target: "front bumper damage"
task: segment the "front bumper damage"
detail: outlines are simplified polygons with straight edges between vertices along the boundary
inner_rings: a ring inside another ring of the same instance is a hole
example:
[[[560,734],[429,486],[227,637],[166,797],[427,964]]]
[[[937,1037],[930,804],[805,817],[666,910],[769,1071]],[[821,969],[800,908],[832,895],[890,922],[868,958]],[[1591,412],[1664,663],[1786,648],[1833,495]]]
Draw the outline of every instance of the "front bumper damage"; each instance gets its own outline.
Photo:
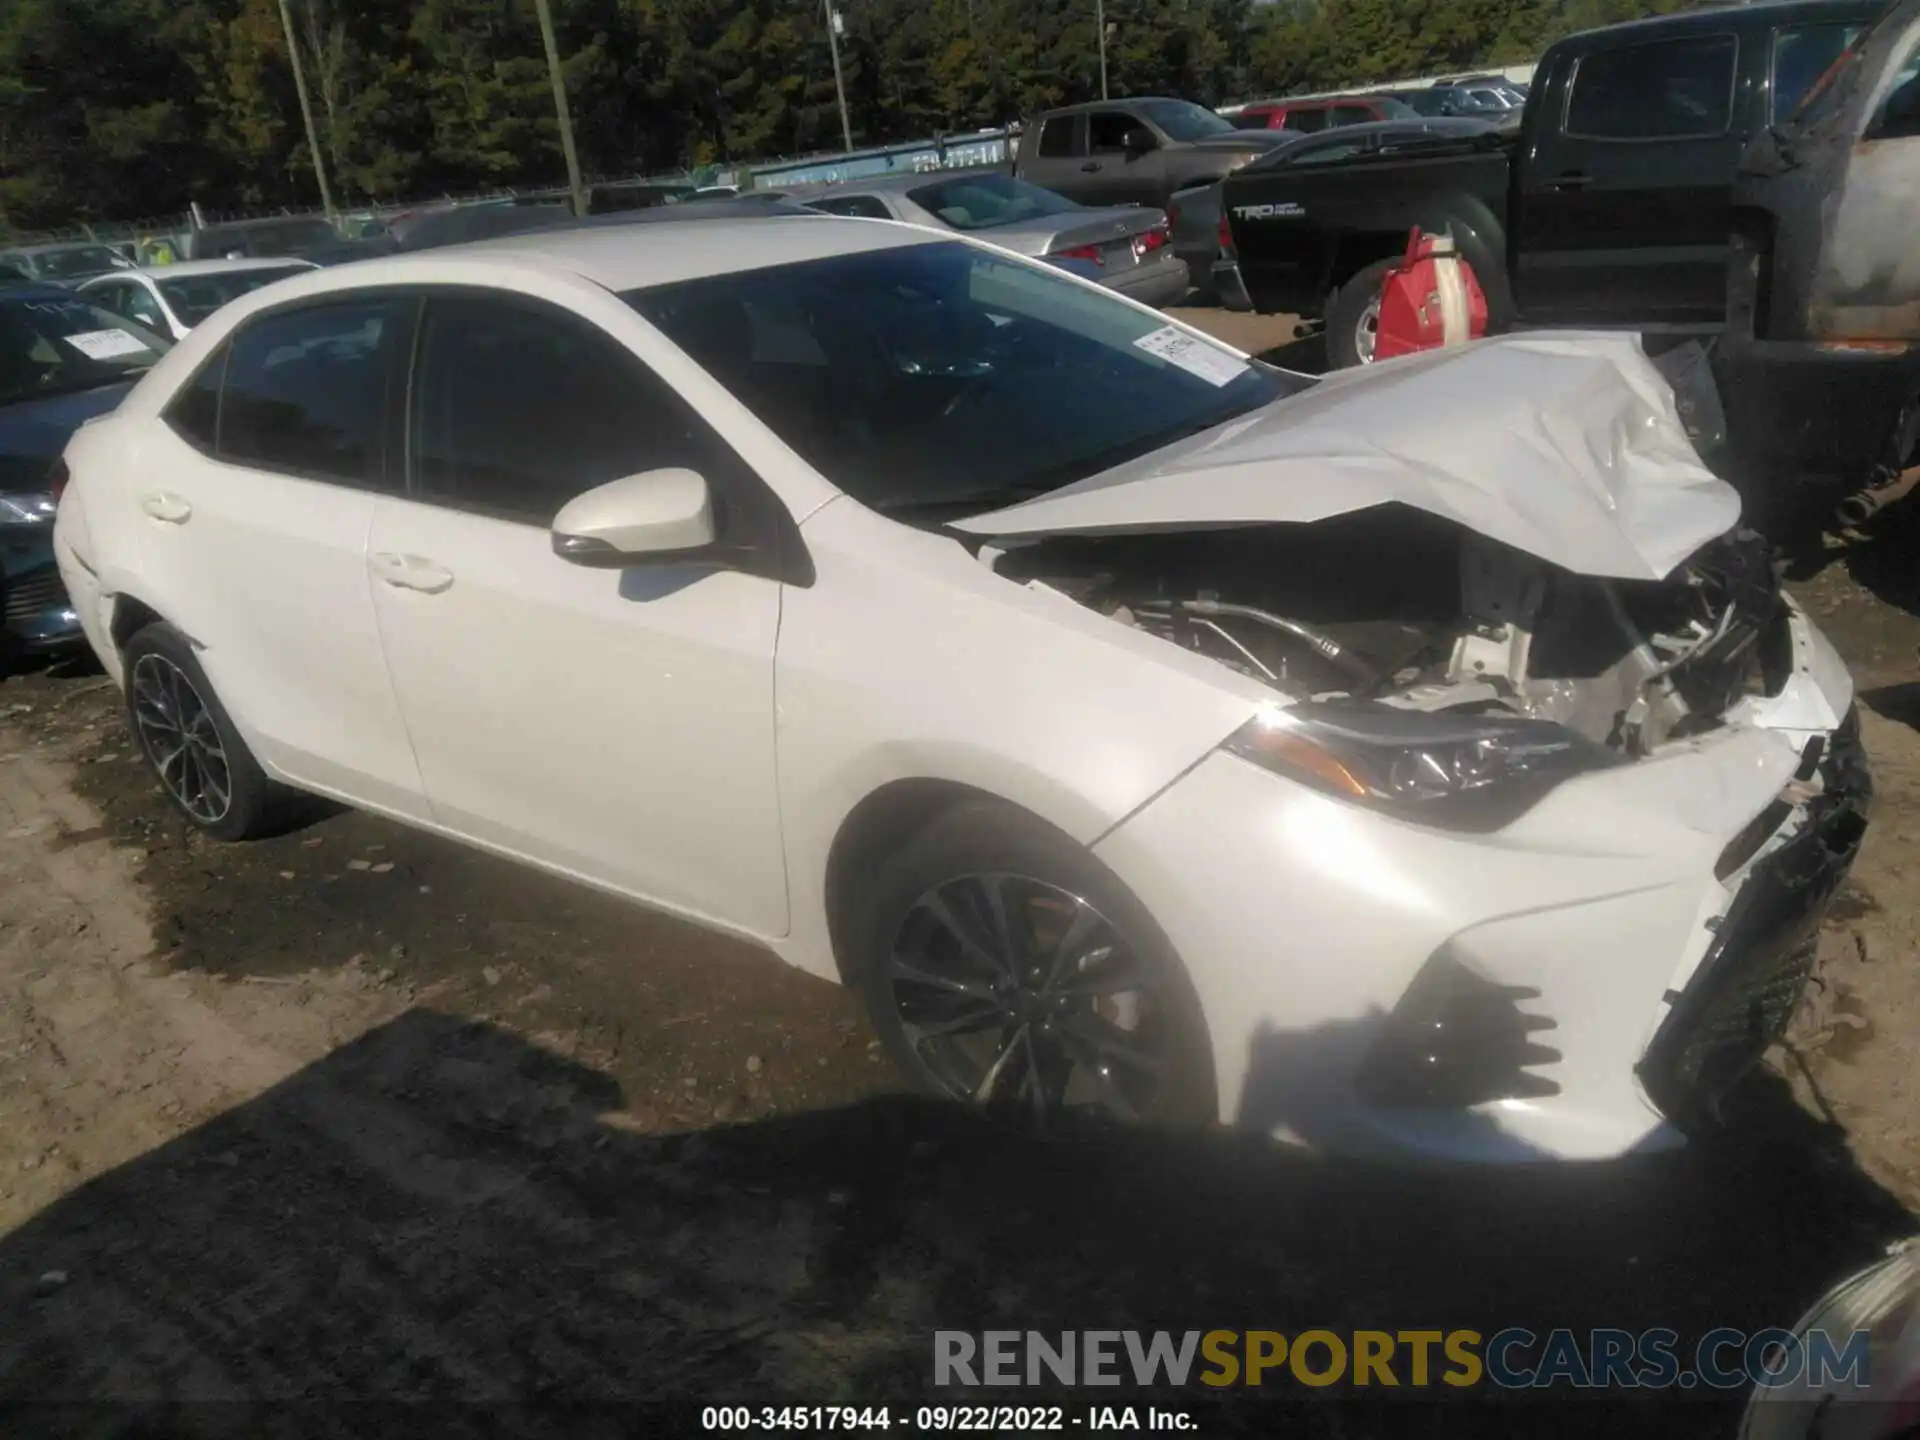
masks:
[[[1814,933],[1859,844],[1870,786],[1852,722],[1852,683],[1824,638],[1789,604],[1780,621],[1793,663],[1781,690],[1742,702],[1719,729],[1665,745],[1641,761],[1564,782],[1519,820],[1492,834],[1444,833],[1303,790],[1227,754],[1209,758],[1099,843],[1095,850],[1148,905],[1192,974],[1213,1038],[1224,1121],[1318,1148],[1488,1162],[1601,1158],[1672,1144],[1712,1119],[1716,1102],[1777,1036],[1806,982]]]

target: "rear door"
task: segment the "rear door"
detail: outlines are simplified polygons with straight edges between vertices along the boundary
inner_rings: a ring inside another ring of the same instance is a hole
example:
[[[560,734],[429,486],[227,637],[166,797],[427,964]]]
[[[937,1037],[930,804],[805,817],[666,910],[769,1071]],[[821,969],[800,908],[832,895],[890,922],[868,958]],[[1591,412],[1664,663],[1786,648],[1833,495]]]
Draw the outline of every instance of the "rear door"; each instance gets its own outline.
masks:
[[[366,572],[366,542],[378,496],[400,478],[392,422],[412,320],[412,303],[400,295],[364,292],[263,313],[245,322],[169,405],[166,430],[145,451],[132,493],[141,513],[142,574],[154,591],[143,597],[190,637],[216,690],[260,758],[302,785],[406,816],[425,818],[420,780],[382,654]]]
[[[1513,275],[1522,318],[1533,324],[1712,326],[1723,316],[1731,179],[1748,136],[1737,122],[1742,41],[1730,30],[1594,48],[1564,62],[1544,97],[1533,147],[1520,161]]]
[[[1078,113],[1046,116],[1036,132],[1024,137],[1020,149],[1016,173],[1035,184],[1080,201],[1090,193],[1089,187],[1100,166],[1089,163],[1086,152],[1085,115]]]

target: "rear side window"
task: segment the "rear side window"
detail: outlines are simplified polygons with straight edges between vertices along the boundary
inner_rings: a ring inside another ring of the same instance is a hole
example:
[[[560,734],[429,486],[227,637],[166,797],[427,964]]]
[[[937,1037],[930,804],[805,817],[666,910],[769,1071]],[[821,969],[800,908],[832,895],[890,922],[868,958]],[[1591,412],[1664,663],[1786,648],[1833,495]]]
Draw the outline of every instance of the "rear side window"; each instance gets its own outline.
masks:
[[[1071,157],[1076,153],[1075,136],[1076,116],[1057,116],[1046,121],[1039,136],[1038,155],[1043,158],[1056,158]]]
[[[163,414],[163,420],[183,439],[206,454],[215,453],[221,390],[229,349],[223,344],[175,396]]]
[[[1257,112],[1241,112],[1232,117],[1232,123],[1237,130],[1261,130],[1269,127],[1272,112],[1266,111]]]
[[[1865,28],[1859,25],[1820,24],[1784,29],[1775,36],[1771,72],[1770,114],[1774,120],[1784,119],[1795,111],[1817,80],[1827,72]]]
[[[1286,130],[1301,133],[1315,133],[1325,128],[1328,114],[1322,109],[1294,109],[1287,111],[1282,128]]]
[[[588,322],[556,310],[479,295],[431,300],[423,322],[414,388],[414,495],[424,501],[544,528],[573,497],[604,483],[652,469],[685,466],[715,478],[719,443],[678,396],[630,353]]]
[[[396,295],[352,299],[268,314],[247,324],[232,340],[221,398],[218,448],[219,458],[234,463],[370,488],[387,488],[385,441],[391,359],[412,304]]]
[[[1331,124],[1336,127],[1370,122],[1377,118],[1370,107],[1354,104],[1352,105],[1340,105],[1333,107],[1331,114]]]
[[[1732,111],[1737,48],[1735,37],[1715,35],[1664,41],[1592,52],[1578,59],[1566,108],[1564,130],[1570,137],[1607,140],[1670,140],[1721,136],[1729,129]]]

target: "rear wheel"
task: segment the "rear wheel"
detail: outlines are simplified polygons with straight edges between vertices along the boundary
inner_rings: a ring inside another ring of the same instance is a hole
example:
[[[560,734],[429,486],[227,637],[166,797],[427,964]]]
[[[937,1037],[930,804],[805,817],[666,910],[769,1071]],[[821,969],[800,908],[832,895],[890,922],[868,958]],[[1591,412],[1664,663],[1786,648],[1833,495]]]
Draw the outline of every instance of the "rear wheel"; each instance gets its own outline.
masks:
[[[242,840],[269,832],[284,793],[266,777],[231,722],[185,637],[163,622],[144,627],[129,639],[122,651],[129,719],[142,752],[172,803],[201,830],[222,840]]]
[[[1326,312],[1326,339],[1329,363],[1335,369],[1371,364],[1376,356],[1381,291],[1386,275],[1400,262],[1396,259],[1384,259],[1367,266],[1348,279],[1335,294]]]
[[[1170,946],[1136,899],[1081,845],[1013,807],[979,801],[951,809],[879,865],[859,936],[861,977],[871,1018],[897,1065],[922,1089],[988,1110],[1030,1130],[1068,1133],[1113,1123],[1201,1124],[1217,1116],[1211,1045],[1192,986]]]

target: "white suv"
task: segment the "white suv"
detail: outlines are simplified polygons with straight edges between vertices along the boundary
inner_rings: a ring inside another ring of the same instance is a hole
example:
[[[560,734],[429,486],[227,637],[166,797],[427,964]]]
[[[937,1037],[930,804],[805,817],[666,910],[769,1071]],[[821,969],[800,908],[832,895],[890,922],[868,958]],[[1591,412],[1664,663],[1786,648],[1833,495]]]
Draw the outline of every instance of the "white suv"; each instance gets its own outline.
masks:
[[[1489,1159],[1620,1154],[1691,1124],[1777,1033],[1805,978],[1812,929],[1858,844],[1865,787],[1844,667],[1776,586],[1766,551],[1734,532],[1738,501],[1693,455],[1667,387],[1627,337],[1497,339],[1318,382],[1272,369],[1094,285],[969,240],[870,221],[774,216],[556,232],[318,272],[233,302],[180,342],[115,412],[75,436],[56,540],[68,586],[166,792],[209,834],[238,840],[262,828],[286,789],[323,793],[753,939],[817,975],[857,982],[896,1061],[921,1086],[1057,1127],[1086,1117],[1230,1121],[1317,1144]]]

